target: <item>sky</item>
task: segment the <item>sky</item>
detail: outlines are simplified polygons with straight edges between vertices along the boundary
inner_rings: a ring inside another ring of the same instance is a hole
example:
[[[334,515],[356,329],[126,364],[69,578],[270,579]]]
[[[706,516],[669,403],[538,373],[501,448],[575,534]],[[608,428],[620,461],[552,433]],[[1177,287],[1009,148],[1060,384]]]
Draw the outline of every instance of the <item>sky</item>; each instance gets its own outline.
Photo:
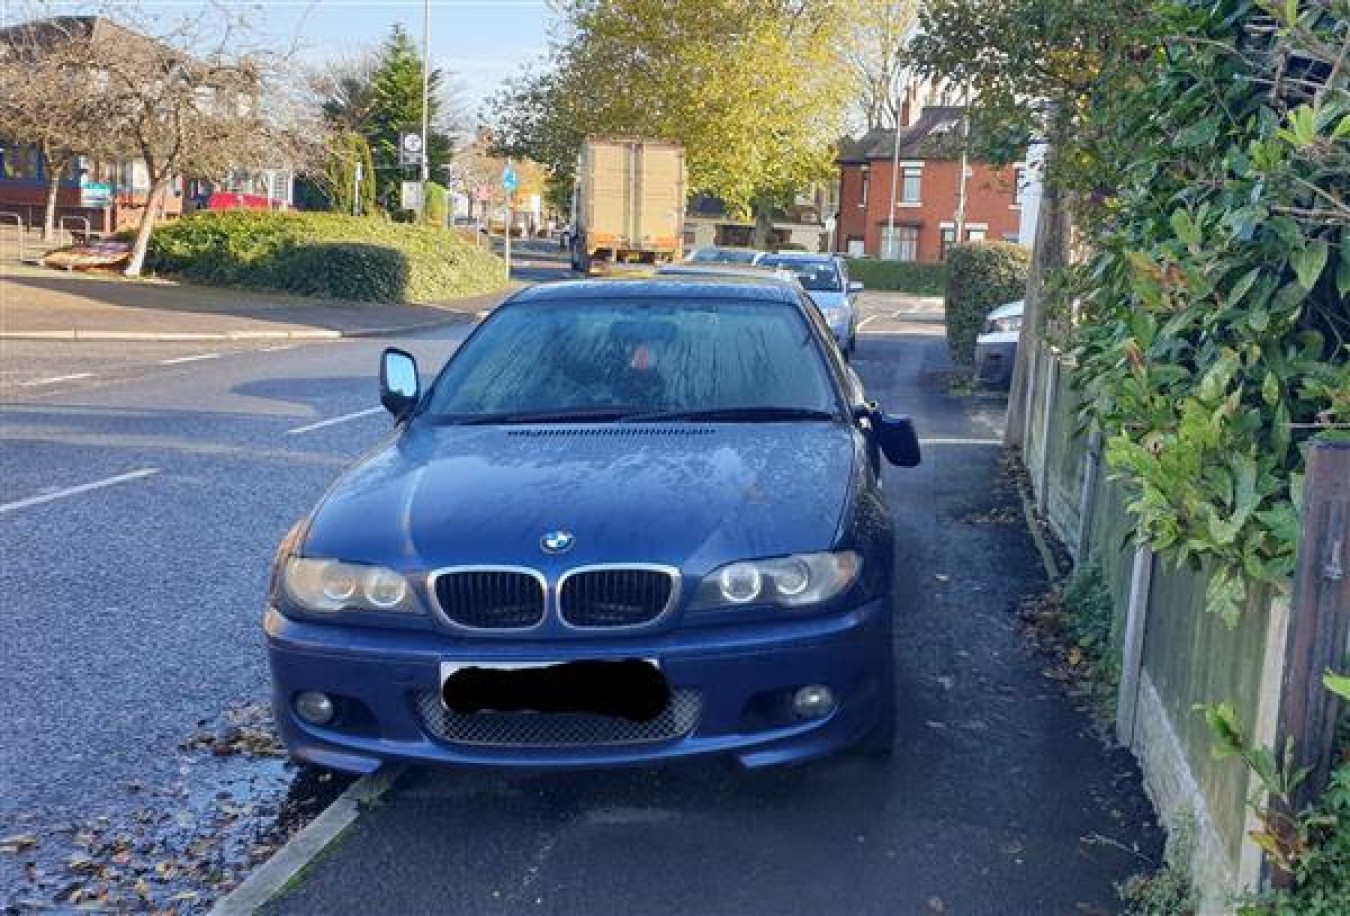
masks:
[[[547,0],[431,0],[431,57],[434,66],[453,74],[468,109],[475,110],[502,82],[545,51],[553,18]],[[423,0],[214,0],[215,5],[247,14],[253,25],[280,48],[295,44],[302,59],[314,62],[379,46],[395,23],[402,23],[420,48],[423,30]],[[56,13],[92,13],[109,10],[115,16],[118,5],[169,16],[201,10],[207,3],[188,0],[0,0],[4,20],[15,21],[41,11]]]

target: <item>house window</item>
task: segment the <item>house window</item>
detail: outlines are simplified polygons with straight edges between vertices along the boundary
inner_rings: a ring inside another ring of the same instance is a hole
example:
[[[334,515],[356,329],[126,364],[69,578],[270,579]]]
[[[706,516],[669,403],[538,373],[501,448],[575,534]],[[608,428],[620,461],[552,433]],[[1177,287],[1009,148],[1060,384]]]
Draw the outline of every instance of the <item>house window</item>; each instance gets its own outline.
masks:
[[[882,227],[880,257],[885,260],[900,261],[913,261],[917,260],[918,228],[910,226]]]
[[[949,250],[956,242],[956,232],[954,227],[949,226],[941,228],[940,243],[940,259],[946,261]]]
[[[35,146],[18,145],[14,146],[4,146],[0,151],[0,178],[37,181],[41,179],[42,175],[39,150]]]
[[[967,230],[967,240],[971,242],[981,242],[986,240],[987,236],[987,230],[983,228],[971,228]]]
[[[849,236],[846,242],[846,252],[849,257],[865,257],[865,245],[864,241],[861,237],[853,236]]]
[[[863,208],[867,207],[870,181],[870,171],[867,167],[863,167],[860,171],[861,181],[861,185],[859,207]]]
[[[1027,175],[1027,170],[1025,166],[1016,166],[1013,171],[1013,199],[1012,206],[1019,209],[1023,203],[1023,195],[1026,187]]]
[[[902,169],[901,202],[905,204],[919,204],[921,199],[922,168],[918,166],[904,166]]]

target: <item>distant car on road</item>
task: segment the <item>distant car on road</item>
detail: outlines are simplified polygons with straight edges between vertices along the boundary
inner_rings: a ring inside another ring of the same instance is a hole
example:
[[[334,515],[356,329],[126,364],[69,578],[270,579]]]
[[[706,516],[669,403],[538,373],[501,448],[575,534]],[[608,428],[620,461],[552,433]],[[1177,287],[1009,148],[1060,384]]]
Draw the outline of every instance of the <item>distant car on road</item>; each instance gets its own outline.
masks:
[[[694,249],[685,259],[685,263],[698,264],[734,264],[753,265],[766,253],[754,249],[727,247],[703,247]]]
[[[983,332],[977,337],[975,354],[976,376],[978,381],[994,387],[1007,387],[1010,383],[1015,363],[1023,316],[1024,301],[1019,300],[1005,304],[987,314]]]
[[[294,758],[334,769],[369,773],[388,760],[538,767],[602,766],[698,755],[730,755],[749,767],[805,760],[851,747],[884,754],[891,748],[896,710],[892,646],[893,532],[880,487],[881,460],[909,467],[919,462],[919,442],[909,419],[887,415],[865,397],[812,304],[790,284],[755,278],[675,278],[547,284],[520,291],[479,325],[425,390],[411,355],[389,348],[381,358],[380,398],[398,424],[390,444],[349,470],[283,541],[276,558],[264,622],[279,730]]]
[[[849,280],[842,260],[832,255],[797,252],[780,252],[763,255],[756,265],[791,270],[823,313],[839,345],[846,355],[851,355],[856,348],[857,318],[856,295],[863,290],[863,283]]]

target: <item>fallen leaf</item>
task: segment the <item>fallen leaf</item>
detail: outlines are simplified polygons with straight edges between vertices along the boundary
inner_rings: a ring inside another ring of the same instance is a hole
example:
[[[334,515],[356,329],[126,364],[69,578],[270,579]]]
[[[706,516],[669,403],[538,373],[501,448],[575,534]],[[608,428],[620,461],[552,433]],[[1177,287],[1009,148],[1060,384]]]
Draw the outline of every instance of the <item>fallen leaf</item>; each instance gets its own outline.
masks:
[[[0,852],[11,853],[17,853],[30,848],[36,846],[38,842],[37,837],[31,834],[19,834],[0,839]]]

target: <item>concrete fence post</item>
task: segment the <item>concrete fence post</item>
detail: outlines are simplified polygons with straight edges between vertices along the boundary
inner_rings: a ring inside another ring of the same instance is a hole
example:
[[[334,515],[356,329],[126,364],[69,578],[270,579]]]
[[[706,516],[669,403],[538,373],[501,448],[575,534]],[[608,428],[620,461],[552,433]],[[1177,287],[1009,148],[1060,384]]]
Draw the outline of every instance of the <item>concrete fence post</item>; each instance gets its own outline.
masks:
[[[1050,433],[1058,392],[1059,358],[1047,347],[1044,352],[1046,367],[1043,381],[1044,391],[1039,427],[1040,455],[1037,483],[1037,507],[1043,515],[1047,512],[1049,503],[1048,496],[1050,463]]]
[[[1022,424],[1021,437],[1022,457],[1027,470],[1031,471],[1031,457],[1033,445],[1031,435],[1034,413],[1033,407],[1039,380],[1041,349],[1038,344],[1029,356],[1030,363],[1026,371],[1025,404],[1021,416]]]
[[[1133,743],[1143,661],[1145,626],[1150,600],[1151,577],[1154,557],[1150,547],[1142,545],[1136,548],[1133,564],[1122,654],[1121,672],[1117,708],[1117,739],[1123,746],[1132,747]]]
[[[1074,551],[1075,562],[1084,566],[1090,559],[1092,530],[1101,458],[1102,437],[1100,431],[1094,428],[1089,435],[1083,459],[1083,471],[1079,502],[1079,526]]]

